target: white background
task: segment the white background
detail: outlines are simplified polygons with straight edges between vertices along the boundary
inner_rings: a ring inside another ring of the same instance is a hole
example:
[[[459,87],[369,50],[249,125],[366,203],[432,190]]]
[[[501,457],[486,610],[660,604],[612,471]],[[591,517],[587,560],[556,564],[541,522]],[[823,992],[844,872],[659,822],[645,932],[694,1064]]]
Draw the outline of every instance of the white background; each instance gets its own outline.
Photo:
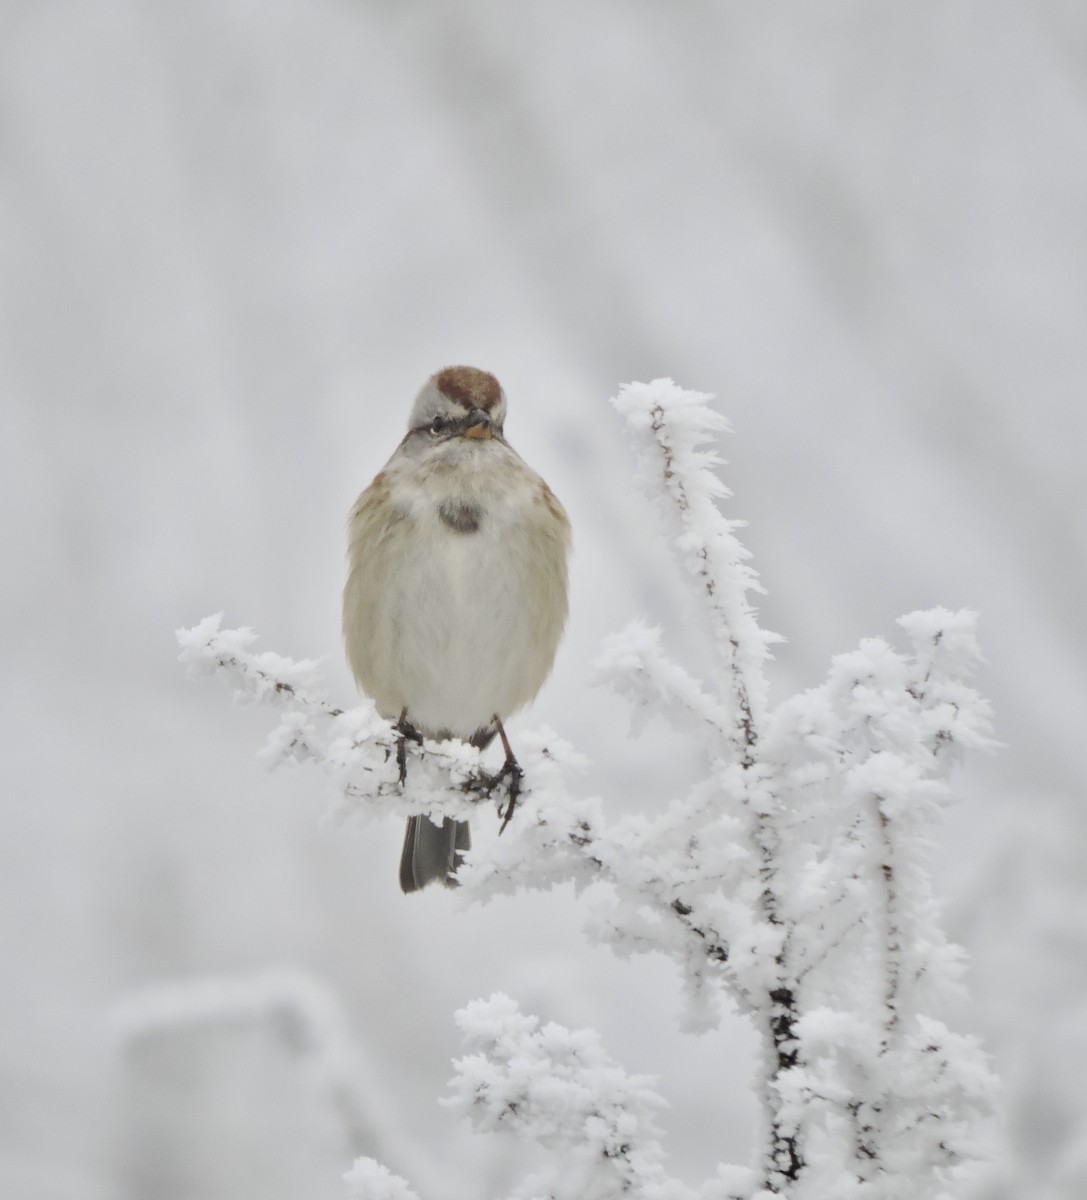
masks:
[[[778,3],[356,0],[208,0],[183,4],[5,0],[0,6],[0,486],[3,490],[0,1194],[25,1200],[338,1197],[350,1154],[283,1043],[264,1027],[192,1032],[126,1057],[108,1042],[103,1017],[116,998],[148,982],[293,965],[314,972],[342,997],[382,1104],[416,1151],[392,1167],[455,1198],[502,1194],[519,1151],[465,1134],[435,1102],[457,1049],[452,1010],[500,988],[545,1017],[598,1028],[613,1055],[662,1079],[675,1169],[695,1183],[720,1159],[747,1161],[753,1133],[749,1034],[738,1017],[710,1038],[679,1035],[676,984],[656,962],[618,963],[581,939],[579,905],[566,893],[468,912],[442,889],[403,899],[395,886],[400,830],[320,827],[328,796],[314,774],[265,775],[253,760],[268,719],[230,706],[224,688],[183,680],[172,632],[220,608],[285,655],[326,655],[330,695],[351,702],[337,629],[345,512],[397,443],[413,394],[432,370],[460,361],[495,371],[510,396],[509,439],[555,488],[575,524],[571,622],[550,683],[516,729],[548,723],[595,760],[584,782],[617,807],[660,805],[698,773],[687,750],[654,728],[632,745],[622,704],[586,684],[600,639],[638,614],[664,624],[673,651],[696,668],[705,642],[644,508],[632,497],[625,448],[608,401],[622,381],[662,376],[717,395],[734,428],[723,473],[764,583],[763,623],[787,636],[772,670],[775,698],[820,681],[829,657],[920,606],[977,608],[1002,754],[967,766],[936,862],[950,930],[972,955],[971,1000],[953,1020],[984,1038],[1007,1085],[1006,1157],[983,1194],[1074,1199],[1086,1190],[1087,820],[1084,815],[1087,294],[1087,10],[1074,0]]]

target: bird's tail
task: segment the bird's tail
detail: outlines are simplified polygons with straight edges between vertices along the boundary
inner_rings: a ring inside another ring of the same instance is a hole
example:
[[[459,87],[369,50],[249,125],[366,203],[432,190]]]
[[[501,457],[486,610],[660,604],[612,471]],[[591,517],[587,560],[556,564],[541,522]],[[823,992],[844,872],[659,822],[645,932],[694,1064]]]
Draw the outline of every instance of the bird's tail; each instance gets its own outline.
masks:
[[[471,847],[469,822],[445,818],[440,826],[425,816],[414,816],[408,819],[400,865],[400,884],[403,892],[410,893],[419,890],[436,879],[448,886],[457,886],[455,875],[464,853]]]

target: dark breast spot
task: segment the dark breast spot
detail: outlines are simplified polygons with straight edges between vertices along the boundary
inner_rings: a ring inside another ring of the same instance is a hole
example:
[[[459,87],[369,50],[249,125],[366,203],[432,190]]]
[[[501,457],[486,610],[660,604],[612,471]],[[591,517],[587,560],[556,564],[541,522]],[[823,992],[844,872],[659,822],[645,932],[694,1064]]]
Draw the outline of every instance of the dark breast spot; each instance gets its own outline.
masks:
[[[451,529],[459,533],[472,533],[479,530],[482,517],[481,509],[475,505],[461,501],[445,500],[439,506],[438,512],[443,523]]]

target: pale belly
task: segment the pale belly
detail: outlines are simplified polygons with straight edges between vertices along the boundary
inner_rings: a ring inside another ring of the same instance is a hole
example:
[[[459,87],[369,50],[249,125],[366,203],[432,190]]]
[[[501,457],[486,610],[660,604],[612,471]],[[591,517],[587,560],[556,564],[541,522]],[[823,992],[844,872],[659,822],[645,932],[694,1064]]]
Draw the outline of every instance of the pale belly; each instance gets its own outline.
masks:
[[[491,526],[468,534],[449,530],[435,519],[434,524],[388,544],[380,585],[374,587],[367,608],[373,621],[369,652],[356,666],[356,672],[385,715],[393,719],[406,709],[410,722],[431,735],[446,733],[465,738],[491,724],[495,714],[504,719],[533,698],[549,672],[566,612],[563,550],[539,534],[532,522],[516,528]]]

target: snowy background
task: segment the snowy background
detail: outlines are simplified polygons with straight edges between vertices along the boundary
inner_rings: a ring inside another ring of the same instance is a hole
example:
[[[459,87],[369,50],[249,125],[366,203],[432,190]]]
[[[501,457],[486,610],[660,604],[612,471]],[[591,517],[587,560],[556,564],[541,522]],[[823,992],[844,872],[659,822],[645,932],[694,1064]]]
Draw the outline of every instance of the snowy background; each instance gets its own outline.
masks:
[[[735,429],[725,475],[764,583],[763,624],[786,635],[772,672],[777,699],[822,679],[829,657],[920,606],[977,608],[1002,754],[968,764],[937,860],[950,932],[969,949],[973,998],[954,1023],[983,1035],[1007,1084],[1007,1155],[983,1194],[1074,1200],[1087,1188],[1087,820],[1081,747],[1087,722],[1087,473],[1082,468],[1087,337],[1087,13],[1071,0],[789,4],[286,2],[144,3],[0,2],[0,486],[4,487],[2,963],[0,1193],[29,1200],[339,1197],[352,1152],[274,1023],[193,1030],[123,1056],[110,1041],[105,1013],[131,989],[164,979],[303,970],[339,995],[359,1049],[364,1091],[380,1100],[387,1141],[367,1148],[399,1172],[454,1199],[500,1192],[518,1150],[467,1134],[436,1103],[459,1045],[452,1010],[499,989],[546,1018],[599,1029],[606,1049],[630,1070],[660,1075],[675,1167],[695,1182],[720,1158],[745,1161],[752,1134],[749,1033],[739,1018],[699,1039],[675,1032],[679,988],[665,964],[617,962],[583,942],[577,905],[564,893],[464,912],[444,890],[404,899],[395,885],[400,827],[361,832],[320,826],[328,796],[315,773],[266,775],[253,759],[269,723],[260,712],[232,709],[221,686],[184,681],[172,631],[219,609],[288,656],[326,655],[329,692],[351,702],[338,631],[345,512],[399,440],[411,397],[431,371],[457,361],[494,370],[510,394],[509,438],[560,494],[575,524],[571,622],[550,684],[511,732],[549,723],[595,760],[584,782],[617,806],[659,806],[693,777],[687,749],[654,727],[632,745],[622,702],[585,684],[603,636],[640,614],[665,625],[670,647],[695,666],[705,645],[640,501],[609,398],[623,381],[670,374],[684,387],[716,392]]]

